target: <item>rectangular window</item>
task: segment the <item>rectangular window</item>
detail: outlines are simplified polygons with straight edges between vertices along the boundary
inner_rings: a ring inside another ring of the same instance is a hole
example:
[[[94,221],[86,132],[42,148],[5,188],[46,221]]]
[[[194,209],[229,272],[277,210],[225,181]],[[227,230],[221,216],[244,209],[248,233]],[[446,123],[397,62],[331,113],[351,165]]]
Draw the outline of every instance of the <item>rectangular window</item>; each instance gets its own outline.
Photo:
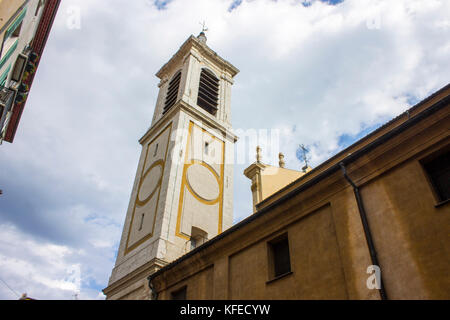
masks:
[[[440,203],[450,200],[450,147],[445,150],[422,161],[422,165],[426,172],[435,194],[437,198]]]
[[[142,214],[141,216],[140,225],[138,231],[141,231],[143,227],[144,219],[145,214]]]
[[[187,286],[184,287],[178,290],[171,293],[171,300],[186,300],[187,298]]]
[[[269,263],[269,270],[270,274],[269,276],[270,280],[280,277],[291,272],[291,268],[289,246],[288,236],[287,233],[273,240],[268,243]]]
[[[24,72],[25,66],[27,62],[27,58],[25,55],[21,54],[18,55],[18,56],[11,75],[11,80],[16,82],[20,82],[22,78]]]

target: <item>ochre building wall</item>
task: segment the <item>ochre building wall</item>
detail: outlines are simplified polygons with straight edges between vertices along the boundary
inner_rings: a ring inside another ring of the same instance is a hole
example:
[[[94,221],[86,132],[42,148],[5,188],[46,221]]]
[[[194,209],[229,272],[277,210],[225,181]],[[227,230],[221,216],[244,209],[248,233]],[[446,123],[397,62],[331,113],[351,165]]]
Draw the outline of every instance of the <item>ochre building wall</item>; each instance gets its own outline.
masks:
[[[340,170],[333,172],[317,182],[305,188],[298,188],[346,156],[337,155],[321,167],[309,173],[258,205],[258,212],[237,225],[224,235],[162,270],[150,280],[159,299],[170,299],[171,293],[187,285],[187,299],[381,299],[379,290],[368,288],[367,281],[371,274],[367,271],[372,262],[353,189]],[[346,165],[347,173],[360,190],[378,258],[388,299],[450,299],[450,279],[448,275],[450,260],[448,227],[450,223],[450,203],[439,203],[420,161],[437,152],[450,149],[449,127],[450,119],[450,109],[448,98],[450,91],[448,87],[412,111],[416,114],[403,115],[389,123],[373,135],[351,147],[346,153],[352,153],[399,126],[413,116],[430,108],[437,102],[446,99],[447,103],[417,122],[389,138]],[[272,281],[269,275],[268,242],[284,233],[288,234],[291,264],[291,273]],[[205,276],[201,270],[207,270],[209,286],[203,286],[195,283],[202,283]],[[300,190],[283,199],[288,194],[287,190]]]

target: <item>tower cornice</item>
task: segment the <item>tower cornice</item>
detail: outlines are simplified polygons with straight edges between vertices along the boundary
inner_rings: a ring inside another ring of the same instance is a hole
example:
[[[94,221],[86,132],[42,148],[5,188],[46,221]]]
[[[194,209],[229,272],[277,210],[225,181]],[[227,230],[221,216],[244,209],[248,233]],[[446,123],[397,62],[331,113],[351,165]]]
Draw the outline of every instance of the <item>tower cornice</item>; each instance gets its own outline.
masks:
[[[239,70],[230,63],[224,59],[219,56],[216,52],[211,49],[205,44],[199,41],[195,36],[191,35],[182,45],[178,51],[174,55],[156,74],[157,78],[163,79],[169,73],[173,66],[177,61],[182,60],[189,54],[193,56],[197,59],[201,58],[193,52],[193,48],[199,51],[202,56],[210,59],[219,65],[219,66],[230,74],[232,78],[238,74]],[[227,77],[226,80],[233,81]]]
[[[165,116],[160,119],[152,126],[148,130],[139,141],[140,144],[143,144],[146,139],[151,136],[156,132],[163,128],[166,124],[172,120],[174,115],[179,111],[183,111],[194,118],[196,120],[200,121],[205,124],[209,127],[214,130],[218,130],[224,137],[232,142],[237,142],[238,138],[230,129],[224,126],[217,121],[209,117],[205,117],[205,114],[199,110],[188,104],[184,100],[179,100],[167,113]]]

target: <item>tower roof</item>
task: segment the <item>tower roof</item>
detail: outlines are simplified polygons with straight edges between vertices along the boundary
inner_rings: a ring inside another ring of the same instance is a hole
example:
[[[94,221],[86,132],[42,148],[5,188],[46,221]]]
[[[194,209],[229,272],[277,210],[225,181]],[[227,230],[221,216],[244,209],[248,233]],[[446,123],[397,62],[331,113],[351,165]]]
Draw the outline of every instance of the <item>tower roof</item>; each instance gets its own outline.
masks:
[[[182,44],[180,48],[172,57],[156,74],[158,78],[162,79],[167,72],[175,62],[179,59],[181,59],[193,48],[197,49],[202,55],[210,59],[216,63],[229,72],[232,77],[233,77],[239,73],[239,70],[230,63],[221,57],[214,51],[206,45],[206,37],[200,34],[199,38],[192,35]]]

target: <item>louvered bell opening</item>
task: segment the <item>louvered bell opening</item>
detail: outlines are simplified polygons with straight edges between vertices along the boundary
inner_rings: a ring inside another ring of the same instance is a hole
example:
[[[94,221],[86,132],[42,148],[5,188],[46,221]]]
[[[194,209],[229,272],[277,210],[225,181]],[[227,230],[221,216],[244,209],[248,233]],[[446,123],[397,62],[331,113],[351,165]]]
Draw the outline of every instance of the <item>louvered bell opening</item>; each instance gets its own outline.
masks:
[[[214,115],[215,115],[218,109],[219,84],[219,80],[209,71],[204,69],[201,73],[199,87],[198,98],[197,105]]]
[[[178,72],[172,79],[169,84],[168,91],[166,97],[165,105],[163,110],[163,114],[165,114],[175,103],[177,99],[178,95],[179,88],[181,76],[181,72]]]

